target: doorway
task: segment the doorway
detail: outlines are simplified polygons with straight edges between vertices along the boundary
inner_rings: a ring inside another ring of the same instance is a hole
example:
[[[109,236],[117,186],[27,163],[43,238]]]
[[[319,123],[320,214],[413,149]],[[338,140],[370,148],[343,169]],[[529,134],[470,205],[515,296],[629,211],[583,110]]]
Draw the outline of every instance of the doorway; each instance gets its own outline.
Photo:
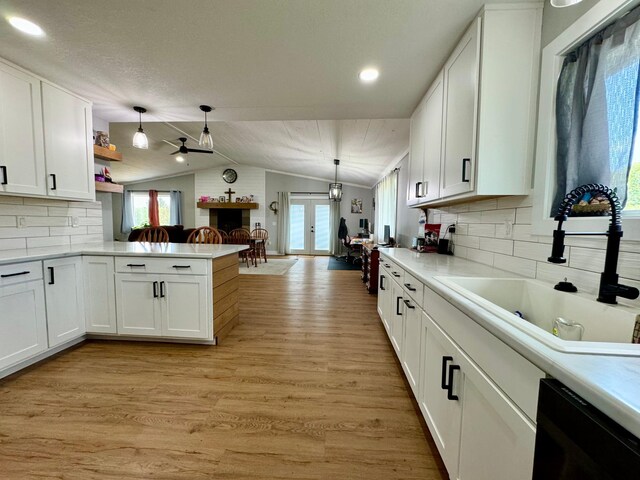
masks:
[[[289,227],[289,249],[291,254],[322,255],[329,255],[331,247],[330,208],[330,200],[326,199],[300,199],[292,198],[290,202]]]

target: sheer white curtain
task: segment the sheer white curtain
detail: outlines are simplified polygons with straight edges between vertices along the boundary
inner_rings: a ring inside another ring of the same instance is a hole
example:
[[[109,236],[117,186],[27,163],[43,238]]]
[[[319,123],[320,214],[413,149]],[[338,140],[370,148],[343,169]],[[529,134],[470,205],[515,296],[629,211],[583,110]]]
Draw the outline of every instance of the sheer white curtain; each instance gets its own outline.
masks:
[[[278,222],[278,238],[277,247],[278,253],[283,255],[289,253],[289,248],[290,220],[289,216],[290,212],[290,196],[289,192],[278,192],[278,205],[279,209],[278,213],[279,217]]]
[[[376,186],[376,191],[375,195],[376,203],[376,225],[375,225],[377,241],[381,243],[384,239],[384,225],[390,225],[390,236],[396,238],[396,221],[398,170],[391,173],[382,180]]]

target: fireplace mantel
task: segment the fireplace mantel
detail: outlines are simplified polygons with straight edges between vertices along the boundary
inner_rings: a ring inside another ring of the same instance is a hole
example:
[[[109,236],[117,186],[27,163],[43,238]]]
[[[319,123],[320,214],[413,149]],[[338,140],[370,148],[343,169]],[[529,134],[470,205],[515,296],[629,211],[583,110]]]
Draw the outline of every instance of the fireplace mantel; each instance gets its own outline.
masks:
[[[224,202],[197,202],[197,208],[206,209],[241,209],[245,210],[258,209],[259,207],[258,203]]]

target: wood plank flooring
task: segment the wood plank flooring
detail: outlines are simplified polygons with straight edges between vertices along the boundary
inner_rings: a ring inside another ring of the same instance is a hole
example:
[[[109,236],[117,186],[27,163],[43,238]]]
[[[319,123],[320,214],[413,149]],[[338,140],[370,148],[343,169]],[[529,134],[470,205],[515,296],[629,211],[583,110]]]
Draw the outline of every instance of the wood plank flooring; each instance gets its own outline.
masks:
[[[363,479],[409,479],[438,480],[447,478],[442,463],[412,400],[376,312],[375,297],[367,294],[356,271],[327,271],[327,258],[301,258],[286,276],[240,276],[240,323],[218,347],[128,342],[90,342],[0,382],[0,479],[295,479],[324,480]]]

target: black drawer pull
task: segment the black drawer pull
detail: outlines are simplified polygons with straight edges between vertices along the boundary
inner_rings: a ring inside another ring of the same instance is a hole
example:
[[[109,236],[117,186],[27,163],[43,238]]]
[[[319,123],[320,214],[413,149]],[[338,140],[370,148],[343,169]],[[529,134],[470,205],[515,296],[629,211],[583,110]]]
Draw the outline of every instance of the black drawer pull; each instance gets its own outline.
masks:
[[[447,378],[447,366],[448,362],[452,361],[454,357],[448,356],[443,356],[442,359],[442,370],[441,383],[441,387],[444,391],[448,389]]]
[[[54,267],[48,267],[49,272],[50,276],[50,280],[48,283],[49,285],[53,285],[55,284],[55,280]]]
[[[165,292],[164,287],[165,283],[166,282],[162,281],[160,283],[160,297],[163,298],[165,297]]]
[[[380,275],[380,289],[384,291],[385,290],[386,290],[384,286],[384,281],[385,277],[384,275]]]
[[[172,268],[179,269],[189,269],[192,267],[189,265],[173,265]]]
[[[19,272],[10,274],[6,274],[0,275],[0,278],[6,278],[24,275],[26,275],[30,273],[30,271],[21,271],[23,272]]]
[[[397,278],[399,278],[401,275],[394,271],[393,273],[392,271],[392,275]]]
[[[147,265],[145,264],[130,264],[132,263],[125,265],[128,267],[134,268],[135,267],[144,267]]]
[[[410,309],[415,309],[415,306],[410,304],[410,301],[408,300],[404,300],[405,305]]]
[[[398,296],[396,302],[396,315],[402,315],[402,313],[400,310],[400,302],[402,299],[402,297]]]
[[[1,183],[0,184],[5,185],[9,184],[8,183],[7,169],[6,166],[0,166],[0,168],[2,171],[3,179]]]
[[[449,381],[447,388],[447,396],[448,400],[456,401],[460,400],[459,399],[458,395],[454,395],[453,392],[453,372],[458,370],[459,372],[460,368],[458,365],[451,364],[448,369]]]
[[[52,185],[51,190],[57,190],[57,185],[56,174],[50,174],[50,175],[52,178]]]
[[[408,290],[413,292],[416,291],[418,290],[410,285],[412,284],[406,283],[404,285]]]
[[[154,298],[158,298],[158,290],[157,292],[158,287],[158,283],[159,282],[155,281],[153,283],[153,296]]]
[[[384,267],[389,268],[392,266],[389,264],[384,264]]]

